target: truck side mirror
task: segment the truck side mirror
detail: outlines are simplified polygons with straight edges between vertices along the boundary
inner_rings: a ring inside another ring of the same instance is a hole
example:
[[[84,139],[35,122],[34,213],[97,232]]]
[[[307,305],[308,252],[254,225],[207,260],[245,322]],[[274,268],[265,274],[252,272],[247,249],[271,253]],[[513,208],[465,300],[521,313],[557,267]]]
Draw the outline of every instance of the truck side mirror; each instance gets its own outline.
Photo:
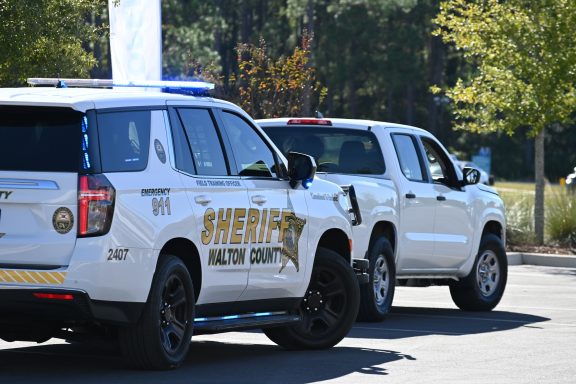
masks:
[[[463,170],[463,177],[462,184],[463,186],[477,184],[480,180],[480,171],[474,168],[466,167]]]
[[[288,162],[288,173],[290,181],[290,187],[295,188],[300,181],[305,189],[310,187],[316,171],[316,163],[313,157],[308,155],[296,152],[290,152],[287,154]]]

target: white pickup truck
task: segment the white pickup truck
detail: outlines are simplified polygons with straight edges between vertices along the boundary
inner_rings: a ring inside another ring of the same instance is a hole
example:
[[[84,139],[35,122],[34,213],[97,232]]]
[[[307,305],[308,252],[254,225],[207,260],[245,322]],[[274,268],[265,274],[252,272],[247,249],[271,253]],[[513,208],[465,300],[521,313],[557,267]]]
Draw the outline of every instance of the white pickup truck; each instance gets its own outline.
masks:
[[[503,202],[493,188],[478,183],[480,175],[477,170],[470,168],[460,169],[454,165],[446,150],[433,135],[422,129],[409,126],[375,121],[342,119],[281,118],[256,121],[285,154],[291,151],[306,153],[315,157],[318,165],[318,176],[341,185],[353,185],[361,213],[361,224],[353,228],[353,238],[356,255],[362,255],[370,261],[370,283],[363,287],[359,319],[369,321],[382,320],[390,310],[396,284],[411,286],[448,285],[455,305],[464,310],[481,311],[494,309],[502,297],[507,279],[507,260],[505,252],[505,216]]]

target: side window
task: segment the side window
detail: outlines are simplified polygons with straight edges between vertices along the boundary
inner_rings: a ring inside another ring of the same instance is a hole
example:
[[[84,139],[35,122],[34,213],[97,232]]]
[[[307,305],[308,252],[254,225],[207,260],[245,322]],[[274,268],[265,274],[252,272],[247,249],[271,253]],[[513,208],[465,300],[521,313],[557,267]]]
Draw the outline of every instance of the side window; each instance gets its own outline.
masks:
[[[239,176],[271,177],[279,177],[276,170],[277,168],[276,158],[271,150],[252,126],[239,116],[229,112],[223,111],[223,118],[228,136],[233,150]]]
[[[393,134],[392,137],[394,144],[401,169],[403,173],[409,180],[416,181],[423,181],[425,180],[423,171],[421,167],[415,140],[412,136],[401,134]]]
[[[425,150],[427,162],[433,181],[437,183],[441,183],[450,186],[454,184],[455,176],[454,170],[451,162],[439,146],[433,141],[425,137],[421,137],[422,142]]]
[[[119,172],[140,171],[146,168],[148,160],[151,118],[151,111],[123,111],[121,112],[110,112],[98,113],[97,117],[98,125],[98,137],[100,146],[102,169],[103,172]]]
[[[195,173],[199,175],[218,176],[224,176],[228,175],[228,171],[221,141],[212,117],[210,111],[206,109],[184,108],[178,108],[178,114],[185,132],[185,138],[189,146],[192,156]],[[186,162],[185,156],[182,160],[184,166],[191,167]]]

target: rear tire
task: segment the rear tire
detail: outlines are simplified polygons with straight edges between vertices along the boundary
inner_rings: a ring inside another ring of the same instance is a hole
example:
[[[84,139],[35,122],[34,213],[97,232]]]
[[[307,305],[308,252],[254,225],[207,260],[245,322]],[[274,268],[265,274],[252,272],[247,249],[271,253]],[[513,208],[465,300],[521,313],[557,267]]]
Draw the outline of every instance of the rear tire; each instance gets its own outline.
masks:
[[[393,251],[388,239],[384,237],[380,237],[373,242],[368,252],[369,266],[369,284],[363,284],[360,288],[361,297],[360,308],[358,318],[359,321],[382,321],[391,310],[395,289],[396,275]]]
[[[478,253],[473,267],[469,275],[459,283],[450,286],[450,293],[455,304],[461,309],[467,311],[490,311],[500,302],[506,286],[508,265],[504,247],[500,238],[493,234],[486,234],[482,238]]]
[[[356,275],[348,262],[341,256],[333,251],[323,248],[318,248],[315,260],[310,283],[298,311],[303,320],[295,325],[264,329],[263,331],[268,338],[277,344],[287,349],[323,349],[332,347],[341,341],[347,334],[351,328],[357,315],[359,306],[359,287]]]
[[[159,370],[169,369],[178,367],[185,360],[190,344],[193,330],[194,308],[195,299],[191,277],[185,265],[179,258],[169,255],[161,256],[144,311],[136,325],[120,329],[119,335],[120,345],[126,358],[131,365],[140,369]]]

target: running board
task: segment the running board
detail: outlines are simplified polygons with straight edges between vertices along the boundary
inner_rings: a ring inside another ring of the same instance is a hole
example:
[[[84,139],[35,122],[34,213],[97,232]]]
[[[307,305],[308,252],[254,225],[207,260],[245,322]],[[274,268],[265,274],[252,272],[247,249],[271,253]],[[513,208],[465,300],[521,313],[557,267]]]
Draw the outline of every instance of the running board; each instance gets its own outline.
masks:
[[[296,323],[301,320],[300,316],[289,314],[285,312],[272,312],[268,313],[258,313],[250,314],[215,317],[196,318],[194,321],[194,334],[205,334],[218,333],[251,329],[288,325]]]

